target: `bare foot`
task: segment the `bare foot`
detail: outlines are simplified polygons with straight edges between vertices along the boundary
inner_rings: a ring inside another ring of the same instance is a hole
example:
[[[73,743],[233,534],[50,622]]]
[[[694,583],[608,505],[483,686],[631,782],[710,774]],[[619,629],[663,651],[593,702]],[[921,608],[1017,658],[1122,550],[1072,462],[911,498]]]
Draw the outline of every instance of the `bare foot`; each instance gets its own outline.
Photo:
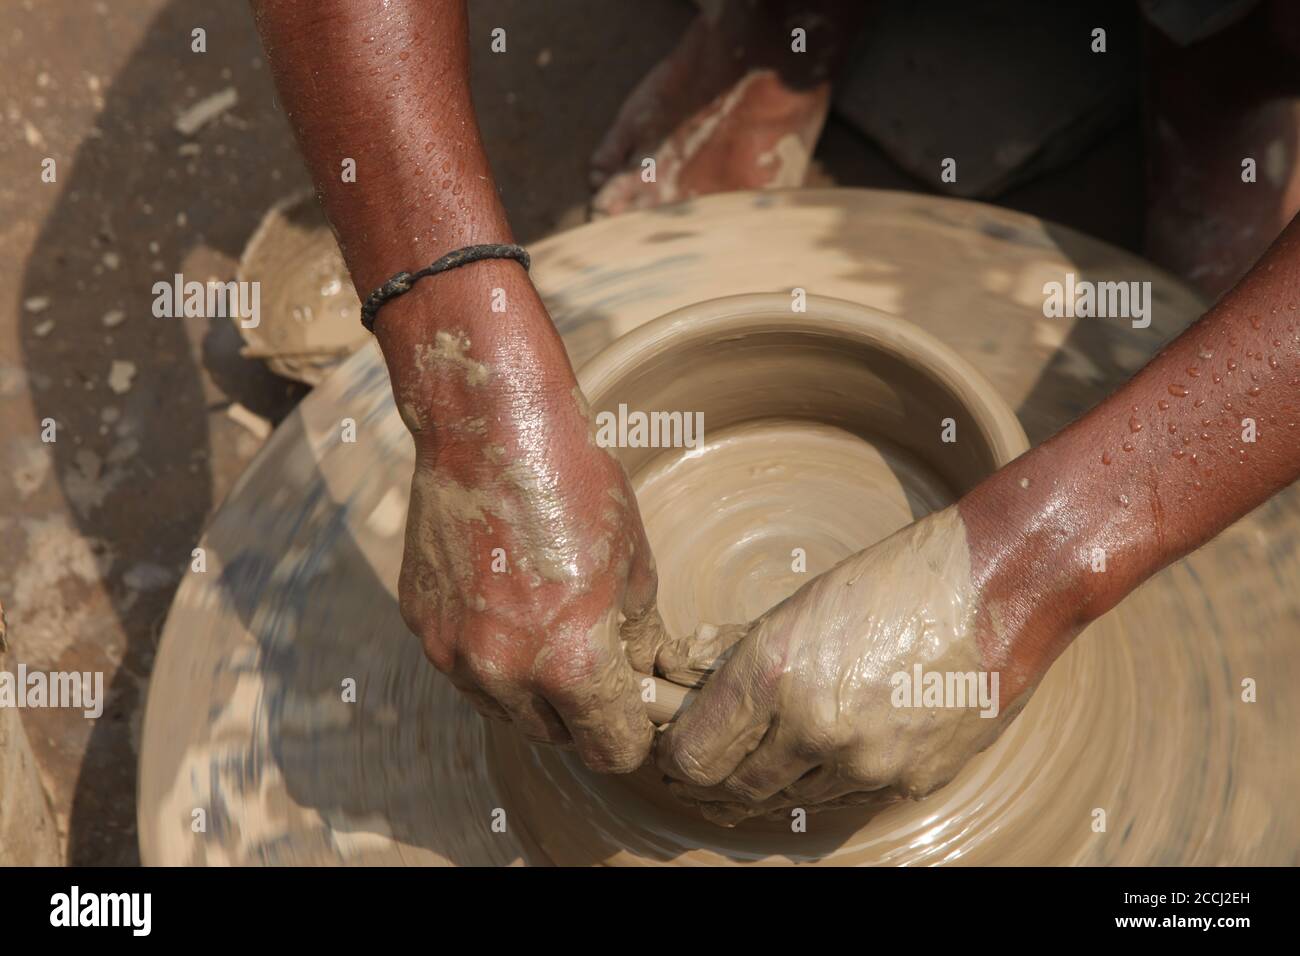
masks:
[[[773,38],[789,37],[779,21],[738,26],[734,19],[699,16],[676,49],[646,76],[625,102],[610,132],[592,157],[592,185],[600,187],[592,203],[593,215],[610,215],[704,194],[732,190],[801,185],[829,107],[831,59],[839,45],[821,44],[824,56],[799,56],[796,69],[786,69],[783,62],[791,59]],[[653,178],[646,161],[654,159]]]
[[[758,70],[743,76],[735,86],[680,124],[648,157],[654,160],[653,174],[639,161],[636,168],[617,174],[601,188],[593,200],[594,213],[611,215],[716,192],[801,185],[827,113],[830,94],[829,82],[800,92],[786,88],[773,70]]]

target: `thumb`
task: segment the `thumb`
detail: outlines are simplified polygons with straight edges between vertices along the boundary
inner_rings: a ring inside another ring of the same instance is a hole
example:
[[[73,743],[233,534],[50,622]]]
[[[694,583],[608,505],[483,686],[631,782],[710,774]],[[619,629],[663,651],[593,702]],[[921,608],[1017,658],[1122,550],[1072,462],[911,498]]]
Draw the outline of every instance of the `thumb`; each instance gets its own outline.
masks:
[[[662,647],[675,643],[675,639],[668,634],[657,607],[657,569],[643,529],[639,527],[623,599],[623,622],[620,628],[620,636],[626,656],[633,669],[644,674],[653,674],[656,659]]]
[[[698,626],[694,634],[678,639],[666,639],[659,647],[655,663],[657,672],[675,683],[689,687],[701,687],[715,671],[725,663],[734,647],[747,635],[753,626],[753,622],[741,624],[729,624],[718,626],[705,623]]]
[[[625,608],[623,621],[620,632],[624,652],[633,670],[649,675],[654,673],[654,663],[661,647],[672,640],[667,633],[656,605],[652,603],[640,608]]]

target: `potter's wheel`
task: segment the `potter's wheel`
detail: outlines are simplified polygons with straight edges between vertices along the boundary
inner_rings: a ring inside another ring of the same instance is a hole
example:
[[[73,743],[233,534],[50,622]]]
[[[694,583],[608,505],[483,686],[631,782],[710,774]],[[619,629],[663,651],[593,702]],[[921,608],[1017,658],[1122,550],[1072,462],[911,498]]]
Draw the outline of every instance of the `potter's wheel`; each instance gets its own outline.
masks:
[[[1003,739],[930,800],[894,807],[866,823],[848,811],[810,816],[807,834],[765,822],[724,832],[664,804],[652,781],[598,779],[575,769],[571,758],[483,722],[428,665],[400,620],[394,595],[412,453],[374,346],[354,355],[281,426],[220,509],[203,541],[208,569],[184,580],[165,629],[151,685],[141,756],[140,833],[146,863],[674,863],[746,861],[1053,863],[1296,863],[1300,823],[1293,807],[1300,769],[1294,755],[1300,733],[1295,636],[1300,630],[1300,489],[1290,489],[1134,594],[1067,652]],[[625,331],[669,310],[720,295],[801,287],[905,317],[929,331],[977,366],[1016,410],[1035,443],[1100,399],[1202,310],[1194,295],[1153,267],[1091,239],[992,207],[902,194],[841,190],[727,195],[590,225],[535,245],[533,274],[577,365]],[[1042,284],[1068,272],[1096,280],[1150,279],[1155,297],[1152,327],[1140,331],[1112,320],[1042,318]],[[1241,702],[1242,678],[1258,681],[1259,703]],[[357,444],[338,441],[343,418],[357,421]],[[340,700],[344,678],[356,680],[357,704]],[[1106,811],[1106,832],[1092,830],[1097,807]],[[496,809],[505,810],[506,832],[492,830]]]

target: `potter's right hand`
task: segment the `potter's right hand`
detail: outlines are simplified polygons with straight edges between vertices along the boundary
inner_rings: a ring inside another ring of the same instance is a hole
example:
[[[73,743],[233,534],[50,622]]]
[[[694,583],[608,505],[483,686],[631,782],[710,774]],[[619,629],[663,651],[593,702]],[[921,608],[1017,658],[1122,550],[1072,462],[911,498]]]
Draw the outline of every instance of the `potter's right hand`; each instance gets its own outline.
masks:
[[[969,758],[990,744],[1029,698],[1026,691],[1013,703],[999,700],[999,687],[983,658],[978,632],[988,619],[972,580],[962,519],[955,506],[925,518],[819,576],[747,627],[723,629],[694,650],[686,671],[719,654],[726,660],[658,743],[660,769],[678,782],[673,792],[702,809],[713,821],[725,824],[795,806],[813,809],[896,796],[923,796],[950,780]],[[924,682],[903,699],[903,682],[914,682],[918,669],[925,675],[971,674],[981,691],[965,702],[923,699]],[[667,658],[669,675],[680,678],[684,669]]]
[[[632,771],[647,758],[654,733],[633,668],[651,673],[664,638],[655,604],[656,574],[632,490],[618,460],[595,444],[586,405],[561,352],[546,367],[515,340],[496,344],[491,337],[441,330],[427,343],[413,343],[414,366],[390,361],[399,408],[415,439],[416,453],[399,590],[401,614],[432,660],[484,715],[510,721],[530,739],[574,747],[589,768],[610,772]]]

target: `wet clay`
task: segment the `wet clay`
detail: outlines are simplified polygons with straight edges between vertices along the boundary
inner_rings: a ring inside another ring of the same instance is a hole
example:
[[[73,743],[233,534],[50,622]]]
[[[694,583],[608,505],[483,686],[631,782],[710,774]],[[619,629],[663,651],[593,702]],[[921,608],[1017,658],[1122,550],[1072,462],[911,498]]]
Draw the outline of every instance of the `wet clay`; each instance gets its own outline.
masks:
[[[19,709],[0,706],[0,866],[58,866],[61,862],[57,828],[42,786],[38,768],[22,725]],[[0,671],[14,671],[19,663],[8,651],[4,608],[0,605]]]
[[[727,830],[683,810],[654,774],[617,779],[584,773],[572,757],[484,721],[427,662],[401,621],[395,594],[412,451],[377,350],[367,348],[317,388],[276,432],[218,513],[203,540],[208,567],[184,580],[162,637],[144,727],[140,792],[141,848],[146,863],[634,864],[755,863],[1287,863],[1295,860],[1300,824],[1289,810],[1300,772],[1286,756],[1300,741],[1300,706],[1281,689],[1255,704],[1241,702],[1240,681],[1248,676],[1283,689],[1300,682],[1293,638],[1300,626],[1300,595],[1276,582],[1300,580],[1300,555],[1287,545],[1300,531],[1300,493],[1290,488],[1193,555],[1159,574],[1075,642],[998,740],[929,798],[815,814],[799,835],[783,820],[755,820]],[[1202,304],[1175,281],[1125,253],[1025,216],[974,204],[894,193],[838,191],[725,195],[584,227],[536,246],[533,274],[576,364],[654,317],[718,295],[798,288],[859,302],[922,326],[979,368],[1036,442],[1067,423],[1128,376],[1202,310]],[[1041,287],[1068,271],[1095,279],[1151,279],[1155,305],[1149,330],[1084,319],[1071,323],[1043,320]],[[682,584],[695,572],[660,562],[663,611],[684,624],[705,611],[723,621],[750,618],[766,595],[741,588],[714,606]],[[834,536],[810,499],[809,574],[868,544],[876,511],[838,515]],[[938,472],[950,496],[962,490],[935,457],[895,429],[865,430],[819,413],[801,417],[852,435],[866,458],[900,448]],[[673,509],[655,505],[656,454],[635,466],[650,533],[666,549],[691,536]],[[788,404],[751,422],[705,419],[706,444],[786,425]],[[757,562],[775,594],[795,584],[788,564]],[[905,524],[916,504],[898,483],[893,519]],[[337,424],[345,415],[359,423],[357,444],[341,444]],[[356,681],[356,704],[340,700],[343,679]],[[192,832],[193,810],[207,810],[208,830]],[[870,421],[890,421],[882,400]],[[661,407],[680,407],[670,391]]]
[[[261,288],[259,322],[254,326],[246,319],[233,319],[246,343],[243,353],[246,357],[263,359],[276,374],[315,385],[347,356],[365,344],[369,336],[359,324],[360,306],[340,252],[312,191],[289,196],[268,211],[241,256],[237,277],[240,282],[258,282]]]
[[[884,441],[872,444],[840,429],[812,422],[774,420],[735,426],[711,437],[698,455],[669,455],[634,478],[639,505],[659,565],[660,611],[670,633],[691,634],[699,625],[750,622],[810,579],[856,551],[863,542],[874,542],[951,501],[952,492],[937,475],[907,450]]]

